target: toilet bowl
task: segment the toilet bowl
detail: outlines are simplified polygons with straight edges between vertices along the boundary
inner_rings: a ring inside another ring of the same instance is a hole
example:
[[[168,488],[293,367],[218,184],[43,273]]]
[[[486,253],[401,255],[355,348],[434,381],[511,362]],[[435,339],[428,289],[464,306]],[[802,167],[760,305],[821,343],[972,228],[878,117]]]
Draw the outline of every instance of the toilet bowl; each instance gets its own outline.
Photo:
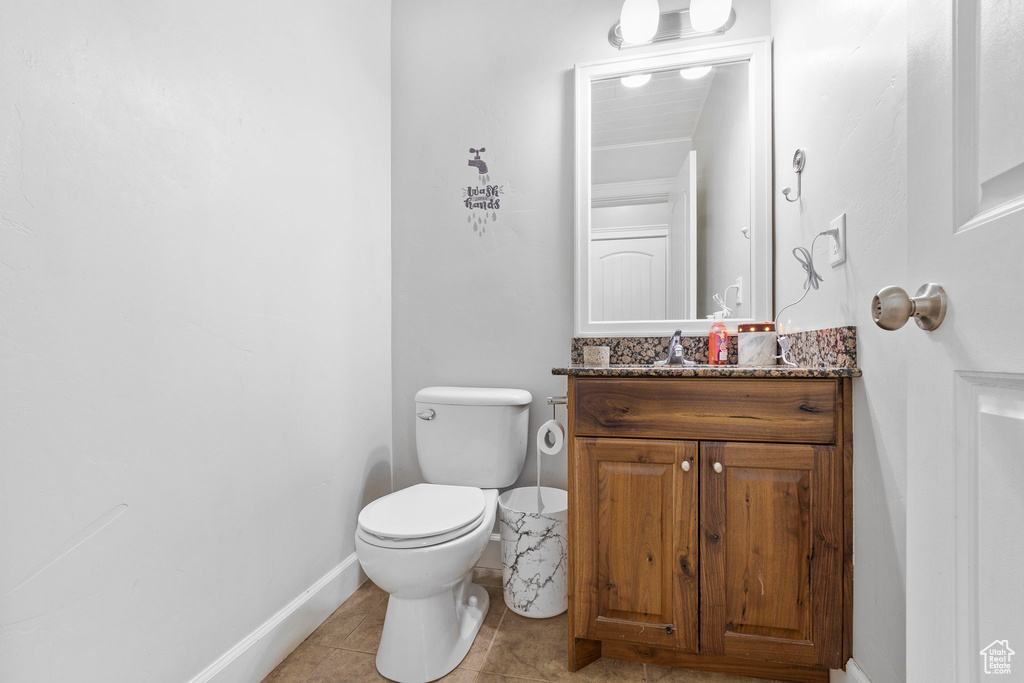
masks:
[[[431,542],[429,538],[401,538],[396,546],[392,538],[382,538],[360,527],[356,537],[356,549],[365,573],[379,587],[390,594],[376,662],[378,671],[387,678],[402,683],[422,683],[440,678],[456,668],[469,651],[489,608],[489,598],[485,589],[471,582],[473,568],[485,550],[495,521],[498,491],[470,489],[482,493],[483,514],[468,528],[463,528],[454,536],[433,544],[416,546],[407,543]],[[420,521],[431,518],[429,507],[419,510]],[[440,496],[455,487],[441,486]],[[413,488],[435,486],[426,483]],[[401,496],[407,489],[391,496]]]
[[[378,672],[399,683],[426,683],[442,677],[456,668],[468,652],[490,607],[487,591],[472,582],[472,570],[486,548],[496,519],[498,489],[513,484],[521,471],[525,460],[530,392],[516,389],[432,387],[420,390],[415,397],[417,458],[427,483],[410,486],[370,503],[360,512],[355,541],[357,554],[367,576],[390,596],[376,661]]]

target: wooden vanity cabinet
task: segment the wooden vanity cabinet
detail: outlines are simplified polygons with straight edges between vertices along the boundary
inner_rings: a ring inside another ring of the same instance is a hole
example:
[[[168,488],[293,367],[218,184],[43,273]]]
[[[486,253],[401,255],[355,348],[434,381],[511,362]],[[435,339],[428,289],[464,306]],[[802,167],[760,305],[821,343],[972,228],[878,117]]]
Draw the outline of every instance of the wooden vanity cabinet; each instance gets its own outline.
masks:
[[[832,446],[723,443],[701,443],[701,570],[702,583],[701,626],[703,652],[761,659],[773,658],[800,665],[841,668],[841,656],[841,503]],[[714,469],[715,463],[722,465],[720,473]]]
[[[581,598],[574,616],[579,632],[594,640],[620,640],[698,652],[698,508],[697,443],[681,441],[599,438],[578,438],[574,447],[588,464],[577,477],[579,517],[591,521],[578,527],[577,547],[590,548],[590,559],[577,564],[577,580]]]
[[[569,562],[570,600],[569,669],[575,671],[602,656],[797,681],[828,681],[828,668],[843,668],[849,656],[852,595],[852,458],[849,379],[617,378],[569,377]]]

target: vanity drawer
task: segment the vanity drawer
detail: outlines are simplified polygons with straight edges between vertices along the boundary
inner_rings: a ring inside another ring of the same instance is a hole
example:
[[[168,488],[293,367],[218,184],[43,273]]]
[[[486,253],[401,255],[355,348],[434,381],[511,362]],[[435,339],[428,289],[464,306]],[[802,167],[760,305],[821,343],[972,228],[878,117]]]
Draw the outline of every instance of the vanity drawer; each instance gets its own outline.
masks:
[[[802,443],[822,444],[834,443],[838,432],[837,411],[838,381],[830,379],[632,378],[575,378],[572,411],[573,433],[578,436],[635,437],[701,440]]]

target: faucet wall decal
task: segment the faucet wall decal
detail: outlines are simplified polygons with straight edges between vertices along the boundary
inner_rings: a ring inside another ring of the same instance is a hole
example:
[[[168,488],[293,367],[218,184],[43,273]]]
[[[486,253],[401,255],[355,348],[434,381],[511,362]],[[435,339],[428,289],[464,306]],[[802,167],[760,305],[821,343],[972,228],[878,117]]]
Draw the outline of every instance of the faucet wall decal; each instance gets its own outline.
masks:
[[[476,167],[480,175],[486,174],[488,170],[486,162],[481,159],[480,154],[486,151],[486,149],[482,147],[478,149],[470,148],[469,153],[475,155],[475,158],[468,161],[468,165]]]

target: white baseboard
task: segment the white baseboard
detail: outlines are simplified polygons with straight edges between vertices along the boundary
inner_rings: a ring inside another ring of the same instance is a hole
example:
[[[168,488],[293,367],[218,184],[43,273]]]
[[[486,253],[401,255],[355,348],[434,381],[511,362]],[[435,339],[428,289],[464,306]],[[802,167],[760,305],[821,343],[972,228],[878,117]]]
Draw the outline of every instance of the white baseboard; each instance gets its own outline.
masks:
[[[830,683],[871,683],[871,681],[852,657],[847,663],[846,671],[836,670],[830,671]]]
[[[367,579],[358,561],[356,553],[352,553],[306,590],[192,679],[191,683],[251,683],[262,680],[271,671],[350,596]]]
[[[500,570],[502,568],[501,559],[500,533],[492,533],[486,549],[477,564],[478,567]]]

